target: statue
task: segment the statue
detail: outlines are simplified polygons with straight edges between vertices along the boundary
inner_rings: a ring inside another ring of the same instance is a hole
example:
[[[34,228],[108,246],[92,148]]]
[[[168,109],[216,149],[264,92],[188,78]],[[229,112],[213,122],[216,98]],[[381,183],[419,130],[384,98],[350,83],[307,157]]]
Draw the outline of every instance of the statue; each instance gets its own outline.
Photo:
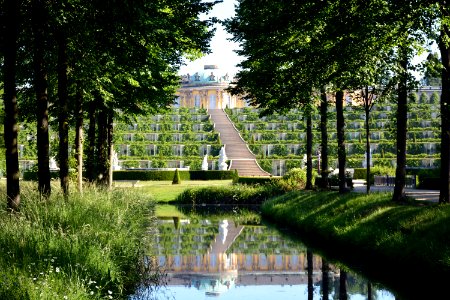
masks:
[[[203,160],[202,163],[201,170],[205,170],[204,171],[208,170],[208,166],[207,155],[205,155]]]
[[[219,152],[219,170],[227,170],[228,168],[228,164],[227,166],[226,160],[228,159],[225,152],[225,148],[223,147],[222,147]]]
[[[216,80],[215,79],[215,77],[212,71],[209,77],[209,80],[212,81]]]
[[[114,171],[119,170],[121,170],[121,167],[118,162],[119,162],[117,153],[114,149],[113,151],[112,166]]]
[[[226,244],[225,243],[227,237],[228,229],[228,221],[225,219],[219,222],[219,238],[222,243],[222,244]]]
[[[194,75],[195,81],[200,81],[200,77],[197,71]]]
[[[50,171],[52,171],[59,170],[59,169],[54,158],[55,157],[50,157],[49,163],[49,167]]]

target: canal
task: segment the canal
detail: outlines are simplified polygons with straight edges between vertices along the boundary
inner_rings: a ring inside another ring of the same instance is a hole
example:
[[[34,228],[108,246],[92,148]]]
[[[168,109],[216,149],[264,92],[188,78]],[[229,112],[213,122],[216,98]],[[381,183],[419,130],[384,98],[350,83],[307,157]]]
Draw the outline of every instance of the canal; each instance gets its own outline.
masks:
[[[311,251],[299,240],[273,227],[262,223],[258,214],[245,211],[226,214],[187,213],[184,217],[159,218],[155,238],[155,248],[152,256],[153,264],[158,266],[163,274],[159,288],[139,292],[137,299],[171,299],[178,300],[219,298],[220,299],[273,300],[306,299],[379,299],[396,299],[393,293],[379,284],[370,282],[341,263],[334,261],[330,263],[325,259]]]

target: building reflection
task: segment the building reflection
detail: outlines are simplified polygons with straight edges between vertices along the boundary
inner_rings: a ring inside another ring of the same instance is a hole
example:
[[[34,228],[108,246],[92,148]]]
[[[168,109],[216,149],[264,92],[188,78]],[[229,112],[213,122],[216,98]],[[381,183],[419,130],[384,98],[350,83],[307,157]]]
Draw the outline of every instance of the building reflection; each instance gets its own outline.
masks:
[[[157,250],[158,265],[164,269],[167,275],[167,285],[179,285],[204,290],[206,295],[216,296],[236,286],[259,285],[299,285],[308,283],[306,248],[284,240],[280,235],[262,226],[240,226],[226,220],[213,221],[203,220],[188,221],[183,219],[176,228],[172,224],[168,221],[161,221],[160,232],[157,241],[160,246]],[[317,285],[321,280],[321,258],[313,255],[311,279]]]

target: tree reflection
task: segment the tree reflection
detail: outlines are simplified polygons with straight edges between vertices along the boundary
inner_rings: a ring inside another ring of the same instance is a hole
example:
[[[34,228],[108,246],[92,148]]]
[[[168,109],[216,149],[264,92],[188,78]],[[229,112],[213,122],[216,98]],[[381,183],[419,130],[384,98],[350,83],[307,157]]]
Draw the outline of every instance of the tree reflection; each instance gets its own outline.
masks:
[[[307,249],[307,270],[308,290],[308,300],[313,300],[314,287],[313,284],[313,254],[311,250],[309,249]]]
[[[341,269],[340,271],[340,275],[339,296],[339,300],[346,300],[348,299],[347,290],[347,272]]]
[[[329,265],[327,261],[323,258],[322,259],[322,292],[323,300],[328,300],[329,298]]]

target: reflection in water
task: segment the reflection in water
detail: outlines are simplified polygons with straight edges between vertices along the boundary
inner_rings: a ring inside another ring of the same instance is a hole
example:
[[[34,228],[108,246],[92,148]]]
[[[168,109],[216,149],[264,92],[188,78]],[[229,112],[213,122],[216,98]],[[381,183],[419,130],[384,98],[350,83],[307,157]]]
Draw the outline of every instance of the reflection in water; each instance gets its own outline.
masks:
[[[339,283],[339,300],[347,300],[347,272],[343,270],[340,270]]]
[[[323,300],[328,300],[329,292],[329,285],[330,287],[329,280],[329,269],[330,269],[328,264],[324,258],[322,258],[322,292]]]
[[[158,265],[164,268],[167,275],[167,290],[155,296],[160,299],[201,299],[207,297],[219,297],[223,299],[281,299],[338,299],[347,299],[347,295],[355,295],[366,296],[366,283],[359,278],[350,275],[331,266],[323,259],[313,254],[302,245],[283,236],[276,230],[261,226],[247,226],[239,224],[229,218],[218,219],[213,217],[202,219],[193,217],[185,220],[181,219],[160,220],[158,229],[156,255]],[[380,291],[374,288],[375,299],[395,299],[387,292],[382,293],[388,297],[378,297]]]

